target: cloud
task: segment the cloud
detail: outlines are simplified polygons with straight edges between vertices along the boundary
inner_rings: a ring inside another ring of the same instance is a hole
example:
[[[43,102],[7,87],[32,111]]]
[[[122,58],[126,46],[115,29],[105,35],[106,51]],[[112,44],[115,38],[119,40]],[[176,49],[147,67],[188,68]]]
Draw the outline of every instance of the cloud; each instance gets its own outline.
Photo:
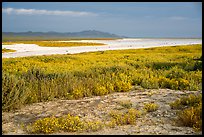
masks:
[[[184,20],[188,19],[188,18],[180,16],[171,16],[173,17],[168,17],[168,19],[173,20]]]
[[[46,10],[30,9],[26,9],[20,8],[22,9],[8,8],[2,8],[2,12],[4,13],[11,14],[26,15],[53,15],[68,16],[97,16],[98,14],[90,12],[73,11],[68,11],[52,10]]]

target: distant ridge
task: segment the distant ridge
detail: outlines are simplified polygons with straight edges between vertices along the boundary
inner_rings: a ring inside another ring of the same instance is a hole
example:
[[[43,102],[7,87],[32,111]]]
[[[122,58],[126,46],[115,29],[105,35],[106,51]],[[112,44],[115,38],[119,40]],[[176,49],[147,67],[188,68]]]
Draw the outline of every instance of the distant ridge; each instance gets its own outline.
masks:
[[[120,36],[115,34],[112,34],[107,32],[103,32],[95,30],[84,30],[86,31],[76,32],[69,32],[63,33],[51,31],[47,32],[34,32],[30,31],[26,32],[2,32],[2,39],[7,38],[13,38],[24,37],[25,39],[29,37],[33,37],[50,38],[124,38],[124,36]]]

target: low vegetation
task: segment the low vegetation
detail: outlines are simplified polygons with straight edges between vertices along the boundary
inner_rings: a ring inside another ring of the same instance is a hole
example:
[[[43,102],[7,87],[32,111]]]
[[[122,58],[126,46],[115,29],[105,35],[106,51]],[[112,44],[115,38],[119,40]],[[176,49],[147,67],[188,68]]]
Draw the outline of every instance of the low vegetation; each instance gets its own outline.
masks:
[[[186,106],[197,106],[200,102],[201,104],[202,99],[202,95],[200,94],[197,95],[191,94],[186,97],[182,97],[179,99],[178,99],[175,101],[171,103],[170,104],[171,108],[174,109],[180,109]]]
[[[120,101],[119,104],[123,107],[128,109],[132,107],[132,102],[129,100],[123,100],[125,101]]]
[[[11,52],[15,52],[17,50],[13,50],[4,48],[2,49],[2,53]]]
[[[159,106],[158,104],[152,103],[145,103],[144,106],[144,110],[146,110],[148,112],[152,112],[158,110]]]
[[[67,116],[63,117],[55,118],[57,117],[49,117],[41,119],[36,120],[35,122],[30,125],[27,126],[26,129],[29,133],[42,134],[48,134],[61,131],[67,132],[92,131],[96,131],[103,128],[103,123],[100,121],[85,121],[81,120],[78,116],[73,116],[69,114]]]
[[[180,98],[175,101],[171,103],[170,104],[171,108],[174,109],[182,109],[178,112],[178,116],[176,121],[183,126],[193,127],[195,130],[200,131],[202,130],[202,94],[197,95],[191,94],[189,96]]]
[[[132,125],[136,124],[136,118],[140,117],[141,116],[141,112],[140,111],[133,108],[132,108],[128,109],[128,111],[124,112],[123,112],[116,110],[111,111],[109,114],[111,117],[111,119],[109,123],[108,124],[109,127],[112,127],[124,125],[128,125],[128,124]]]
[[[180,46],[168,47],[152,48],[146,49],[109,51],[84,53],[72,55],[32,56],[34,57],[8,58],[2,58],[2,111],[9,111],[17,109],[26,104],[53,100],[54,98],[67,99],[76,99],[84,97],[99,95],[104,95],[115,92],[126,92],[131,90],[133,86],[139,86],[150,89],[167,88],[177,90],[189,90],[193,91],[202,89],[202,60],[199,59],[202,55],[202,45],[191,45],[187,46]]]
[[[73,116],[69,114],[65,116],[59,117],[53,117],[55,116],[39,119],[28,125],[24,125],[24,129],[29,133],[40,134],[51,134],[51,133],[64,131],[65,132],[82,132],[87,131],[85,132],[97,131],[102,129],[105,127],[112,127],[124,125],[132,125],[136,124],[136,119],[141,116],[141,112],[138,110],[132,108],[130,109],[129,109],[125,112],[117,111],[113,110],[108,114],[109,116],[109,120],[106,122],[101,121],[99,120],[95,120],[89,121],[85,119],[85,120],[80,119],[79,116]]]
[[[21,43],[26,44],[34,44],[45,47],[66,47],[81,46],[97,46],[106,45],[102,43],[98,43],[84,42],[64,42],[48,41],[15,41],[13,42],[3,42],[2,44],[6,45],[13,44],[17,44]]]

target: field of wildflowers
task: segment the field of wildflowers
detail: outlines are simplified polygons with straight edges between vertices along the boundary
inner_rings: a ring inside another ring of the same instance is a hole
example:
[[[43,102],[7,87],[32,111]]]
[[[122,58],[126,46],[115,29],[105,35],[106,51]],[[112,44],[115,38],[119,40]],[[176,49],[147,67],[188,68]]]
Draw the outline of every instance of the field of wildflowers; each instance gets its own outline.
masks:
[[[76,99],[89,96],[102,95],[108,94],[114,92],[125,92],[130,91],[133,86],[139,86],[150,89],[166,88],[178,90],[202,90],[202,62],[201,58],[202,54],[202,45],[198,45],[178,46],[143,49],[110,51],[83,53],[72,55],[32,56],[34,57],[8,58],[2,58],[2,111],[9,111],[17,109],[26,104],[53,100],[54,98],[67,99]]]

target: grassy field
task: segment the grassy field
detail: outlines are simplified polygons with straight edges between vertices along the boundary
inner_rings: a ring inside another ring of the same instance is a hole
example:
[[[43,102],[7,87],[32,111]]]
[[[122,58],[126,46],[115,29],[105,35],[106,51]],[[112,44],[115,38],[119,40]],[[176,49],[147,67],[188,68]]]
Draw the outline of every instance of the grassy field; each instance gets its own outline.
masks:
[[[83,42],[62,42],[46,41],[15,41],[13,42],[3,42],[2,44],[6,45],[17,44],[21,43],[26,44],[36,44],[40,46],[47,47],[65,47],[80,46],[98,46],[105,45],[107,44],[99,43]]]
[[[33,57],[11,58],[2,58],[2,111],[9,111],[17,109],[26,104],[51,100],[55,98],[66,99],[76,99],[88,96],[103,95],[115,92],[126,92],[131,90],[132,86],[140,86],[144,88],[166,88],[178,90],[202,90],[202,45],[191,45],[187,46],[179,46],[129,50],[108,51],[104,51],[71,55],[34,56]]]
[[[2,53],[11,52],[15,52],[17,50],[13,50],[4,48],[2,49]]]

